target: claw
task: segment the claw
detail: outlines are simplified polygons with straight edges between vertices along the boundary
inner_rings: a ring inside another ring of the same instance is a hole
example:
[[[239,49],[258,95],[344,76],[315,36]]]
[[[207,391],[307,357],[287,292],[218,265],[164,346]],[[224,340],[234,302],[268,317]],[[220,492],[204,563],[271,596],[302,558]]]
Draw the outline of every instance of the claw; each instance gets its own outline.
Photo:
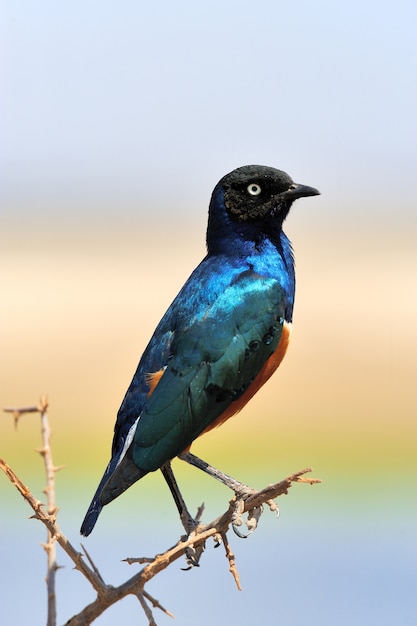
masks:
[[[182,568],[180,568],[182,572],[183,571],[190,571],[192,569],[192,565],[190,565],[190,566]]]
[[[238,537],[246,539],[247,535],[241,533],[238,529],[239,526],[242,526],[243,523],[242,516],[244,509],[244,500],[243,495],[239,497],[236,493],[236,499],[234,511],[232,517],[232,522],[231,520],[233,530]]]
[[[187,567],[185,568],[180,568],[184,571],[188,571],[193,567],[199,567],[199,562],[203,553],[205,549],[205,542],[196,547],[192,543],[184,549],[184,555],[186,559]],[[193,538],[196,534],[196,530],[199,524],[193,520],[194,521],[193,528],[187,536],[183,536],[182,539],[183,541],[187,541]]]
[[[180,568],[184,571],[188,571],[194,567],[199,567],[199,560],[201,556],[203,550],[199,551],[198,550],[199,554],[197,554],[197,552],[193,546],[190,546],[185,549],[184,554],[186,558],[186,562],[188,566],[184,568]]]
[[[233,524],[237,526],[241,526],[243,522],[242,521],[242,515],[244,511],[244,497],[238,494],[236,494],[236,499],[233,513],[232,518],[232,524]]]
[[[236,525],[232,523],[232,528],[234,532],[239,538],[244,539],[248,538],[252,531],[251,531],[246,534],[242,533],[237,529]]]
[[[184,553],[185,559],[187,563],[188,567],[184,567],[180,568],[184,571],[188,571],[193,567],[200,567],[200,560],[205,548],[205,544],[203,543],[195,548],[193,544],[190,545],[185,548]],[[184,541],[190,539],[195,533],[194,531],[187,536],[189,537],[183,537]]]
[[[268,506],[271,512],[276,512],[276,517],[279,517],[280,513],[278,505],[274,500],[269,500],[265,502]]]
[[[244,503],[246,498],[250,495],[255,492],[251,487],[244,486],[244,489],[239,489],[239,492],[236,492],[236,503],[232,518],[232,528],[236,535],[241,538],[246,538],[250,536],[257,527],[261,515],[263,511],[263,507],[257,507],[249,511],[246,523],[248,529],[248,533],[241,533],[237,528],[243,524],[242,515],[244,511]],[[268,503],[272,511],[278,508],[276,504],[272,500],[268,502]]]
[[[238,530],[237,525],[242,525],[242,520],[238,520],[241,524],[232,523],[233,530],[238,537],[243,539],[247,538],[256,530],[260,516],[262,513],[262,508],[260,507],[249,511],[247,520],[246,524],[248,531],[246,534],[242,533]]]

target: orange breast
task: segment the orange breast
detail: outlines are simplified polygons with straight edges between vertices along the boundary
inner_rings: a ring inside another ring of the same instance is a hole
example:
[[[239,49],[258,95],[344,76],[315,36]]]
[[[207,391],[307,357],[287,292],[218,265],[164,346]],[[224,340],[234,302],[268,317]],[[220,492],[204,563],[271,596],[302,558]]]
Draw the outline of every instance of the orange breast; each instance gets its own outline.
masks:
[[[233,402],[219,417],[204,430],[202,434],[222,424],[228,419],[241,410],[246,404],[272,375],[279,366],[285,355],[289,344],[291,333],[291,323],[284,322],[281,338],[279,343],[274,353],[270,356],[252,383],[240,397],[237,401]]]

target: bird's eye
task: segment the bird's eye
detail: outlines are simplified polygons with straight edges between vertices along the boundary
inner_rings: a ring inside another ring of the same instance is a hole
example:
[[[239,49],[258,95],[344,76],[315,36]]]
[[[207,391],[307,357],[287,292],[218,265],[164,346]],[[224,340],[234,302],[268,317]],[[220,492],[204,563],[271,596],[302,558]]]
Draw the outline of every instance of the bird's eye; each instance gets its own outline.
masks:
[[[252,183],[248,185],[247,190],[250,195],[254,196],[258,196],[261,192],[262,191],[260,185],[259,185],[255,183]]]

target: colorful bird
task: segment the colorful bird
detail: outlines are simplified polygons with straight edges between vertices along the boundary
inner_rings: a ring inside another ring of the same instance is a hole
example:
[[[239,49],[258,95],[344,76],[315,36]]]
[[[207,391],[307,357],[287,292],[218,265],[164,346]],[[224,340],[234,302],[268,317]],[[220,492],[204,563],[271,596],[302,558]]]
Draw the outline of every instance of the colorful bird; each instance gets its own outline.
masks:
[[[170,467],[170,461],[177,456],[211,473],[237,491],[240,483],[215,470],[189,452],[192,442],[202,434],[221,424],[241,409],[276,370],[285,355],[290,338],[295,288],[294,260],[290,241],[281,228],[295,198],[320,194],[316,189],[295,183],[285,172],[267,166],[249,165],[236,169],[222,178],[213,191],[209,209],[207,236],[207,255],[191,275],[159,323],[143,355],[119,410],[115,427],[111,458],[82,524],[81,533],[86,536],[90,534],[103,507],[148,473],[161,468],[181,515],[185,507]]]

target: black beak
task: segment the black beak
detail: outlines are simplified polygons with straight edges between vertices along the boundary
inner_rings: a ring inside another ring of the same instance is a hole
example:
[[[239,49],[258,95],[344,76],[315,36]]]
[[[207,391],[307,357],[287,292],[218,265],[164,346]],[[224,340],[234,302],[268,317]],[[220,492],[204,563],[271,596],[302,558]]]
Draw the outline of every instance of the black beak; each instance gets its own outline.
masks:
[[[316,189],[312,187],[304,185],[293,183],[288,190],[279,195],[285,199],[294,200],[298,198],[311,196],[320,195],[320,192]]]

